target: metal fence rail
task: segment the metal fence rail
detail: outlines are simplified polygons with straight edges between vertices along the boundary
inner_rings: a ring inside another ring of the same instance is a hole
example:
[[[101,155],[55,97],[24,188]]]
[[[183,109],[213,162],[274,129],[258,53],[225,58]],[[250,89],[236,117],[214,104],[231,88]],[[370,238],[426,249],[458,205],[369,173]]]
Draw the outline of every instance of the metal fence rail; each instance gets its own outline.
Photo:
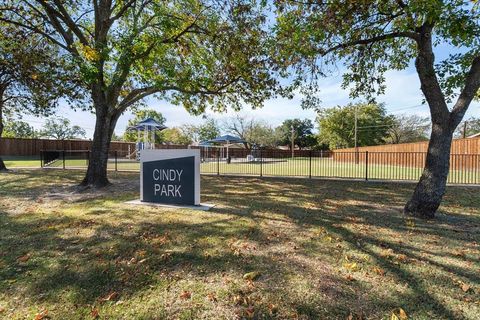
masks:
[[[201,148],[201,173],[206,174],[226,175],[296,177],[315,178],[337,178],[371,180],[397,180],[413,181],[418,180],[422,173],[427,153],[419,152],[340,152],[304,150],[291,152],[287,150],[257,150],[235,149],[227,155],[223,149],[207,148]],[[451,154],[450,159],[450,170],[447,183],[456,184],[480,184],[480,154]],[[41,166],[47,168],[72,168],[81,169],[87,167],[91,151],[85,150],[74,151],[54,150],[45,150],[40,153]],[[135,155],[120,151],[114,151],[109,154],[108,169],[118,171],[136,171],[140,170],[140,164]]]

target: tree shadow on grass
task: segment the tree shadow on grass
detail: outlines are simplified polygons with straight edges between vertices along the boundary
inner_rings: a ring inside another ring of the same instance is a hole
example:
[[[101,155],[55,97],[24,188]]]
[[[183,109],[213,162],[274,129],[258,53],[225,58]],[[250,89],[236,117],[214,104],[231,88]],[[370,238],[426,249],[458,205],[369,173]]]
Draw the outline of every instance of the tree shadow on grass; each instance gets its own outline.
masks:
[[[200,281],[207,276],[221,279],[223,274],[229,274],[239,284],[240,289],[233,289],[228,302],[231,308],[247,308],[255,304],[257,314],[270,318],[276,317],[268,308],[270,301],[260,299],[234,302],[234,296],[241,295],[245,299],[259,295],[277,295],[284,298],[279,301],[293,307],[298,314],[314,318],[320,314],[325,314],[327,318],[346,317],[350,309],[341,302],[352,298],[354,293],[346,288],[351,286],[336,273],[309,269],[293,258],[285,255],[275,260],[269,255],[238,252],[228,245],[221,247],[218,253],[205,254],[219,246],[198,240],[212,238],[221,241],[228,239],[249,239],[253,237],[258,241],[266,241],[267,237],[260,228],[232,225],[226,229],[218,226],[232,222],[231,218],[201,223],[139,223],[132,230],[132,224],[124,223],[114,226],[89,220],[63,217],[17,221],[0,212],[2,226],[5,231],[0,238],[2,246],[9,249],[3,253],[2,263],[9,266],[0,272],[1,290],[6,293],[18,293],[36,303],[64,303],[72,305],[95,305],[111,292],[118,293],[124,300],[163,282],[165,291],[187,275]],[[288,285],[273,289],[263,283],[285,283],[287,278],[299,271],[318,275],[318,285],[309,289],[315,292],[329,292],[328,306],[323,304],[313,293],[310,301],[305,301],[302,296],[288,291]],[[245,289],[248,283],[241,278],[244,274],[252,271],[260,272],[265,277],[257,282],[257,291],[251,292]],[[65,229],[88,227],[93,229],[90,237],[66,236]],[[21,259],[30,254],[29,260]],[[15,279],[14,284],[7,281]],[[19,236],[25,240],[18,241]]]
[[[209,183],[213,187],[209,194],[220,195],[222,187],[228,190],[248,190],[254,185],[258,195],[249,194],[248,199],[237,199],[231,206],[218,196],[213,196],[214,201],[224,202],[226,208],[219,208],[217,213],[238,214],[237,206],[244,207],[249,203],[261,202],[263,207],[274,208],[283,216],[305,228],[318,227],[325,228],[328,233],[348,243],[349,247],[364,254],[394,277],[398,283],[405,283],[413,292],[402,299],[410,310],[432,317],[450,319],[463,317],[456,310],[452,310],[438,295],[432,294],[429,281],[439,285],[436,277],[441,280],[450,279],[444,274],[451,274],[471,283],[480,283],[480,277],[473,266],[478,263],[474,255],[459,256],[449,250],[453,247],[460,249],[470,246],[479,241],[479,232],[480,215],[452,215],[441,211],[435,221],[425,221],[405,218],[400,211],[413,186],[407,185],[377,184],[373,185],[364,183],[337,181],[319,181],[314,183],[291,179],[278,180],[264,179],[248,180],[231,178],[219,184]],[[406,261],[428,264],[431,268],[441,271],[443,275],[434,275],[429,279],[422,278],[425,274],[415,272],[394,260],[389,254],[385,256],[380,253],[389,249]],[[384,236],[380,237],[370,231],[362,231],[361,227],[389,229],[397,235],[404,237],[404,241],[399,242]],[[422,242],[422,237],[435,239],[437,251],[427,250]],[[239,215],[260,219],[256,213],[257,208],[252,207],[248,210]],[[313,208],[301,208],[297,204],[315,204]],[[461,188],[448,188],[453,193],[466,191]],[[408,245],[409,238],[415,238],[416,246]],[[472,206],[465,209],[472,212],[478,211],[477,207]],[[283,201],[285,197],[297,200],[291,202]],[[352,229],[352,219],[358,219],[353,226],[358,230]],[[458,298],[461,300],[463,292],[459,290]],[[460,260],[464,266],[458,266]]]
[[[69,306],[79,305],[88,306],[97,304],[113,291],[125,300],[133,299],[153,286],[162,292],[181,292],[184,279],[202,283],[220,283],[226,275],[234,280],[222,305],[233,315],[237,309],[246,309],[253,305],[258,318],[291,318],[295,317],[332,319],[345,318],[351,313],[368,318],[382,318],[399,305],[420,318],[454,319],[463,317],[432,292],[429,281],[445,281],[446,272],[476,283],[480,280],[478,275],[469,268],[435,258],[442,257],[457,262],[477,263],[472,256],[458,257],[448,249],[469,246],[472,241],[478,241],[478,216],[441,214],[436,222],[415,221],[411,226],[401,213],[401,205],[414,186],[335,181],[314,181],[294,179],[271,179],[202,177],[203,201],[218,204],[210,213],[177,211],[171,216],[160,210],[141,210],[121,204],[132,194],[116,194],[106,198],[59,204],[67,207],[72,205],[85,211],[80,215],[45,216],[32,214],[16,217],[0,212],[1,233],[0,240],[2,248],[1,264],[8,267],[0,269],[0,290],[6,294],[19,294],[33,303],[59,303]],[[374,264],[385,270],[396,286],[405,286],[409,289],[381,294],[358,273],[359,280],[346,279],[341,260],[351,251],[364,255]],[[416,272],[408,264],[425,263],[442,273],[436,277],[425,277],[425,272]],[[250,271],[258,271],[262,276],[254,282],[253,289],[241,276]],[[422,236],[439,243],[430,248],[421,244]],[[270,303],[280,305],[278,313],[272,313]],[[331,243],[318,237],[339,239]],[[318,230],[323,230],[322,236],[313,237]],[[400,263],[397,258],[403,254],[405,261]],[[389,238],[388,233],[404,239]],[[393,254],[383,255],[389,248]],[[114,205],[102,206],[106,201]],[[208,308],[204,303],[199,308]]]

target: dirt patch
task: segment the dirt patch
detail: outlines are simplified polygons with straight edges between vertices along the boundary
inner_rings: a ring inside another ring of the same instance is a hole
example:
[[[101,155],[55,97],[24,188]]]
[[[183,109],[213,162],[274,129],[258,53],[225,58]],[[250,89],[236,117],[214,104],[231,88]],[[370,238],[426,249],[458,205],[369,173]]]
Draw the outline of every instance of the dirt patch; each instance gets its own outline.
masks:
[[[111,184],[103,189],[86,188],[82,188],[77,185],[65,185],[51,188],[42,194],[38,195],[37,202],[48,201],[60,201],[72,203],[96,199],[109,196],[113,194],[121,194],[139,192],[139,188],[140,188],[138,179],[133,179],[130,177],[117,177],[110,180]]]

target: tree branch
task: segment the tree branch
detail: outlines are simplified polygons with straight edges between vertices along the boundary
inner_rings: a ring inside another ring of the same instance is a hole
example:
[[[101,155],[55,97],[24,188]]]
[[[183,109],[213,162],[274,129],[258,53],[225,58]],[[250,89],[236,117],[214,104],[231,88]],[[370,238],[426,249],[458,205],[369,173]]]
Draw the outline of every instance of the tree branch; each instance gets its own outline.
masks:
[[[36,33],[44,37],[53,43],[70,52],[72,52],[69,47],[60,42],[48,34],[44,32],[36,27],[27,25],[20,22],[2,18],[0,16],[0,21],[18,26],[26,29]]]
[[[389,39],[398,38],[409,38],[418,41],[419,39],[419,34],[412,32],[394,32],[390,33],[384,34],[374,37],[365,39],[361,39],[343,43],[327,49],[326,50],[320,49],[318,51],[319,54],[323,56],[327,54],[337,50],[355,46],[360,45],[367,45],[373,43],[378,42]]]
[[[217,88],[213,89],[208,89],[186,90],[178,86],[174,85],[159,87],[151,86],[132,90],[118,105],[115,112],[123,112],[130,106],[144,98],[150,95],[161,92],[174,91],[192,95],[198,94],[205,95],[217,95],[227,93],[223,91],[231,85],[241,79],[237,77]]]
[[[56,15],[60,18],[77,37],[82,44],[84,45],[88,45],[88,41],[86,37],[80,29],[75,23],[63,5],[61,1],[57,0],[53,0],[58,9],[58,11],[56,11]],[[44,0],[39,0],[39,1],[45,8],[49,7]],[[54,10],[53,6],[51,10]]]
[[[474,98],[480,87],[480,55],[474,58],[473,60],[465,81],[465,85],[458,98],[451,112],[450,120],[452,129],[458,125],[462,119],[467,109],[473,98]]]

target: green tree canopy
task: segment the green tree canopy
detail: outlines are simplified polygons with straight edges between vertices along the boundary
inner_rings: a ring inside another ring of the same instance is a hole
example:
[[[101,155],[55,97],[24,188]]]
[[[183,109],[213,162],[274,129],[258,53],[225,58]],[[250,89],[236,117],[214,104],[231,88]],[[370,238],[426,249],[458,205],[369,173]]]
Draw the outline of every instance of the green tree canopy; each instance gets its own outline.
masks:
[[[236,114],[235,116],[225,120],[223,126],[226,132],[237,136],[246,141],[244,144],[246,148],[250,149],[254,143],[259,146],[267,146],[272,147],[276,145],[278,138],[275,130],[264,121],[255,119],[255,118],[240,114]]]
[[[364,146],[384,144],[389,134],[389,129],[393,123],[393,117],[387,116],[384,105],[376,104],[360,103],[358,104],[350,104],[343,107],[339,106],[321,110],[317,119],[319,130],[319,137],[320,141],[328,145],[330,149],[349,148],[355,146],[355,113],[357,113],[357,146]]]
[[[0,20],[0,66],[0,139],[4,130],[4,116],[10,117],[27,113],[38,115],[48,115],[53,113],[60,98],[64,98],[71,103],[73,99],[81,100],[81,90],[78,90],[76,76],[71,74],[67,63],[61,56],[58,49],[45,41],[38,35],[5,23]],[[24,123],[19,123],[24,130],[18,131],[14,127],[9,127],[8,134],[21,135],[28,131]],[[7,169],[0,157],[0,170]]]
[[[7,118],[5,122],[3,137],[10,138],[33,138],[37,137],[37,133],[33,127],[28,123],[24,121],[20,120],[15,120]]]
[[[85,138],[86,134],[84,129],[77,125],[71,126],[70,123],[71,123],[69,119],[62,117],[48,118],[39,133],[40,136],[56,139],[58,140],[71,139]]]
[[[171,127],[173,128],[168,128],[164,130],[161,132],[163,142],[169,144],[184,145],[188,145],[192,144],[193,141],[191,137],[180,128],[178,127]]]
[[[187,136],[194,142],[198,143],[203,141],[212,140],[220,135],[220,127],[215,119],[211,118],[207,118],[202,124],[198,125],[194,125],[188,124],[181,127],[182,132]]]
[[[318,143],[312,131],[314,127],[313,122],[309,119],[289,119],[284,121],[280,126],[275,129],[278,140],[278,145],[288,145],[291,150],[292,134],[292,129],[293,127],[294,142],[295,146],[297,146],[301,149],[308,147],[313,147]]]
[[[82,79],[83,87],[90,92],[90,104],[86,104],[97,116],[89,165],[82,186],[102,187],[108,184],[107,171],[108,149],[117,120],[122,113],[148,96],[153,95],[185,108],[192,113],[199,114],[211,106],[213,110],[238,109],[244,104],[260,107],[263,101],[272,96],[277,83],[273,71],[268,69],[268,47],[266,43],[266,14],[262,10],[264,2],[183,0],[172,2],[156,0],[127,0],[64,1],[4,0],[0,6],[0,20],[22,29],[37,33],[62,50]]]
[[[334,0],[309,2],[284,0],[276,2],[277,12],[275,57],[277,68],[285,75],[291,75],[294,88],[300,86],[307,97],[305,106],[318,106],[318,80],[323,77],[339,70],[338,63],[342,62],[343,88],[349,88],[351,97],[365,96],[370,100],[385,91],[385,72],[389,70],[402,70],[408,68],[413,60],[421,85],[421,89],[430,110],[432,127],[424,171],[411,198],[405,206],[405,213],[425,218],[432,218],[439,206],[445,191],[449,167],[449,156],[454,131],[461,121],[471,102],[478,94],[480,82],[480,7],[472,1],[458,0]],[[435,50],[440,47],[448,48],[449,54],[444,60],[435,60]],[[452,107],[447,106],[451,101]]]

